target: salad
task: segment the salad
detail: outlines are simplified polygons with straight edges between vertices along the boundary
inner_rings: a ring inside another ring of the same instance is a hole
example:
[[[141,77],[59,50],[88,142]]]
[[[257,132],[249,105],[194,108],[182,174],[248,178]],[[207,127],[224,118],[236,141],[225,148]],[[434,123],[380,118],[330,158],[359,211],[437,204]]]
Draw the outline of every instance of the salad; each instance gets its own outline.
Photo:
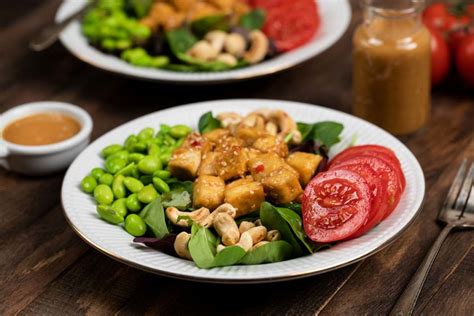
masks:
[[[256,64],[302,45],[309,41],[315,35],[320,23],[315,0],[134,0],[97,0],[95,4],[84,16],[82,22],[82,32],[90,44],[107,53],[115,55],[127,62],[138,67],[157,68],[183,72],[218,71],[234,69]]]
[[[121,226],[134,237],[134,241],[168,254],[192,261],[200,268],[257,264],[281,261],[310,254],[336,242],[358,237],[368,231],[389,215],[397,205],[405,187],[405,179],[396,155],[389,149],[376,145],[353,146],[343,151],[329,161],[327,153],[333,145],[339,142],[343,126],[337,122],[327,121],[310,124],[295,122],[285,111],[262,109],[243,116],[236,113],[221,113],[215,116],[209,111],[200,117],[197,131],[186,125],[161,125],[158,132],[148,126],[135,135],[131,135],[121,144],[111,144],[101,151],[105,168],[95,168],[80,182],[83,192],[92,194],[97,203],[97,212],[100,218],[112,224]]]

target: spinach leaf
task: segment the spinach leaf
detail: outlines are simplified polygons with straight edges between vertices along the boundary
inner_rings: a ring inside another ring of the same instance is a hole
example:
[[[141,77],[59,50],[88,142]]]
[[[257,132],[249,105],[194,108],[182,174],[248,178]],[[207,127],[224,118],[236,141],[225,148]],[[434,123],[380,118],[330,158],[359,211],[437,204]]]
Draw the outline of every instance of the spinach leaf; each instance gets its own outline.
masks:
[[[332,146],[340,141],[340,135],[344,127],[342,124],[336,122],[330,121],[324,121],[313,124],[308,124],[299,122],[297,123],[298,129],[302,135],[303,143],[309,140],[314,140],[315,142],[327,147],[328,150]]]
[[[155,0],[127,0],[126,2],[126,6],[127,10],[132,12],[136,17],[141,18],[145,16],[149,11],[151,6],[154,1]]]
[[[139,214],[139,215],[145,222],[147,226],[153,233],[157,238],[162,238],[166,235],[170,233],[166,223],[164,210],[161,202],[161,198],[159,197],[153,201],[144,208]]]
[[[299,215],[301,216],[302,212],[302,209],[301,204],[295,202],[291,202],[291,203],[283,205],[281,207],[289,209],[293,211]]]
[[[185,210],[189,207],[191,206],[191,195],[186,189],[181,187],[173,190],[169,192],[162,194],[162,201],[163,207],[175,207],[180,210]]]
[[[229,246],[218,252],[214,259],[213,266],[213,267],[217,267],[228,266],[233,265],[239,263],[246,254],[245,250],[242,248],[238,246]]]
[[[274,206],[267,202],[262,202],[260,210],[260,217],[263,225],[270,230],[276,229],[281,233],[282,239],[290,243],[293,249],[293,255],[297,257],[303,255],[303,250],[298,241],[291,230],[289,225]]]
[[[169,186],[171,190],[171,191],[180,190],[180,189],[186,191],[191,195],[192,195],[193,189],[193,182],[188,180],[186,181],[181,181],[175,178],[171,178],[166,181],[166,182]]]
[[[301,217],[295,212],[287,208],[276,207],[275,208],[282,218],[287,222],[291,229],[293,233],[306,248],[312,254],[314,246],[306,240],[306,236],[304,231]]]
[[[200,38],[205,36],[209,32],[213,30],[217,30],[228,31],[230,28],[230,24],[229,20],[227,16],[223,14],[219,14],[215,15],[209,15],[196,20],[191,23],[191,30]]]
[[[246,253],[246,254],[239,263],[246,265],[252,265],[266,263],[270,263],[282,261],[290,258],[292,254],[293,248],[289,243],[283,240],[273,241],[269,243],[256,248]]]
[[[199,120],[198,125],[199,132],[202,134],[213,130],[221,127],[221,125],[220,121],[213,117],[212,112],[207,112],[202,115]]]
[[[172,52],[178,57],[178,54],[185,54],[198,40],[190,31],[184,28],[179,28],[166,32],[166,38],[169,46]]]
[[[299,122],[297,122],[297,127],[300,132],[302,136],[302,142],[304,142],[309,139],[310,139],[313,128],[313,126],[314,125],[305,123]]]
[[[207,229],[197,224],[193,224],[191,231],[191,237],[189,241],[188,246],[191,256],[196,265],[201,268],[212,268],[214,263],[214,257],[216,252],[217,242],[217,238]]]
[[[261,29],[262,28],[265,21],[265,13],[266,12],[261,9],[255,9],[241,16],[239,23],[240,25],[241,26],[249,30]]]

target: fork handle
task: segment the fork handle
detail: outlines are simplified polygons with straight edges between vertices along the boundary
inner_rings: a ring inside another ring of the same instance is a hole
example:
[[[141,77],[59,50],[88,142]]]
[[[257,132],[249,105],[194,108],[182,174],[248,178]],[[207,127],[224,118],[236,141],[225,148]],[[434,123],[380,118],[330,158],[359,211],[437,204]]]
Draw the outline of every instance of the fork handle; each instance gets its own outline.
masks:
[[[408,316],[412,314],[418,298],[425,281],[435,259],[444,241],[450,232],[455,226],[452,224],[447,224],[440,233],[438,237],[428,253],[407,286],[390,313],[391,316],[398,315]]]

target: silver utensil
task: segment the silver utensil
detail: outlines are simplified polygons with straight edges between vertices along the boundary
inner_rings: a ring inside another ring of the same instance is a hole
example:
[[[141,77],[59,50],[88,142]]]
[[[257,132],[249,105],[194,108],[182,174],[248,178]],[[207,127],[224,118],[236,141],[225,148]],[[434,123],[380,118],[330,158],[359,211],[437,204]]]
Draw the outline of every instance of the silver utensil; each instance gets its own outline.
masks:
[[[63,29],[73,21],[83,16],[83,15],[90,7],[94,5],[96,1],[89,1],[84,7],[75,13],[68,17],[62,21],[49,26],[42,30],[36,38],[29,42],[29,46],[32,50],[37,51],[41,51],[51,46],[58,38]]]
[[[438,215],[438,220],[446,224],[428,253],[398,300],[391,312],[390,315],[412,315],[415,306],[420,293],[429,271],[445,239],[451,230],[455,228],[474,228],[474,192],[473,188],[474,168],[474,163],[471,162],[468,170],[468,161],[465,159],[459,169],[450,189],[443,206]]]

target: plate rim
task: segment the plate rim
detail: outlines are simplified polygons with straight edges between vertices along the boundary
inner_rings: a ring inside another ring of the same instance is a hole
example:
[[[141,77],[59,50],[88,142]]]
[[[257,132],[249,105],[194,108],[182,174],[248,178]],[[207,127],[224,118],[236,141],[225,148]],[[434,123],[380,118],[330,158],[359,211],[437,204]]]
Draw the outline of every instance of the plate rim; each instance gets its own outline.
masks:
[[[237,279],[220,277],[216,278],[201,276],[184,275],[184,274],[158,270],[138,263],[123,257],[120,255],[104,248],[94,242],[74,224],[68,216],[65,209],[65,183],[71,168],[68,169],[64,177],[61,189],[61,197],[62,211],[67,222],[76,234],[89,245],[93,248],[113,259],[134,268],[147,272],[166,277],[177,279],[203,283],[226,284],[255,284],[280,282],[308,277],[336,270],[363,260],[386,248],[400,237],[416,219],[423,208],[426,196],[426,179],[422,168],[419,162],[409,148],[394,136],[385,131],[379,127],[371,123],[347,113],[318,105],[300,102],[284,100],[266,99],[257,99],[250,98],[246,99],[228,99],[205,101],[190,103],[176,106],[156,111],[146,114],[125,122],[108,131],[93,141],[88,147],[106,137],[117,129],[149,116],[152,116],[165,111],[175,111],[176,109],[190,107],[198,107],[201,105],[212,106],[220,104],[245,102],[286,104],[289,105],[293,104],[303,106],[308,106],[319,108],[345,116],[351,119],[360,121],[382,131],[394,140],[403,146],[412,158],[421,172],[422,178],[422,191],[423,195],[418,208],[413,214],[409,221],[396,232],[393,236],[371,251],[345,262],[324,269],[295,273],[288,273],[284,275],[276,277],[255,277],[251,279]],[[71,166],[79,159],[80,154],[73,162]]]
[[[269,76],[273,74],[287,70],[305,62],[319,55],[333,46],[348,30],[352,17],[352,8],[349,0],[325,0],[328,1],[340,1],[343,8],[346,19],[342,20],[341,27],[338,31],[327,44],[306,56],[299,57],[294,60],[275,65],[269,65],[259,70],[252,69],[252,66],[236,70],[234,71],[244,70],[243,73],[234,73],[233,70],[213,73],[211,72],[201,72],[196,74],[206,74],[210,77],[202,78],[194,77],[195,72],[190,74],[170,71],[172,78],[166,78],[166,74],[164,75],[157,72],[152,75],[134,74],[123,70],[119,70],[111,65],[97,62],[86,51],[85,53],[73,48],[71,43],[71,39],[66,37],[64,31],[60,34],[59,39],[61,43],[67,50],[71,54],[83,62],[108,73],[119,75],[123,77],[148,81],[181,84],[192,84],[196,85],[205,84],[215,84],[242,81]],[[69,3],[77,0],[64,0],[58,8],[55,15],[55,20],[59,21],[60,14]],[[107,55],[99,51],[98,54]],[[136,68],[140,68],[131,65],[127,65]],[[71,23],[78,23],[78,20]],[[80,1],[85,2],[85,0],[78,0]],[[139,71],[142,69],[134,69]],[[213,77],[214,74],[218,76]]]

